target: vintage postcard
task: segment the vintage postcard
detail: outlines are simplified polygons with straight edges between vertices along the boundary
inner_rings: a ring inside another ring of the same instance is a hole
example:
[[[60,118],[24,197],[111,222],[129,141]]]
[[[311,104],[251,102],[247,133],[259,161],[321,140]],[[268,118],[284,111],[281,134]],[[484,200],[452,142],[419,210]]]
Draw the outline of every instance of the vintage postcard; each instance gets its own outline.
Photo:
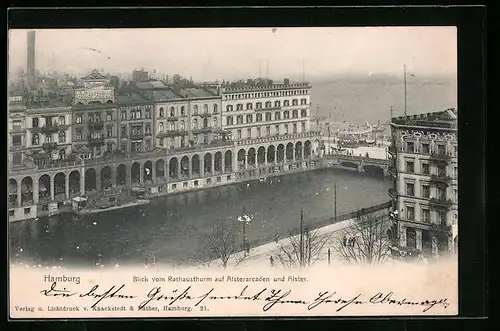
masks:
[[[100,29],[9,30],[8,43],[8,130],[9,314],[12,319],[139,317],[305,316],[429,316],[458,314],[458,266],[457,32],[455,27],[409,27]]]

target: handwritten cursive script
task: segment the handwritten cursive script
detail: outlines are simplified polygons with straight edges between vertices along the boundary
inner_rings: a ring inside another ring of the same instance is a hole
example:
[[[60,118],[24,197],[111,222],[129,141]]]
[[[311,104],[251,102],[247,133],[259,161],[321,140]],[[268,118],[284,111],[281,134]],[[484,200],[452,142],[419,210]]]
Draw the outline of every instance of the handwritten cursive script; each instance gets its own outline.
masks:
[[[352,296],[345,297],[335,291],[322,291],[308,299],[293,297],[292,290],[288,290],[276,288],[260,288],[252,291],[249,286],[245,286],[238,292],[228,295],[217,293],[213,287],[207,291],[194,291],[191,285],[181,289],[165,290],[160,286],[156,286],[150,289],[142,299],[137,295],[124,294],[125,290],[125,284],[112,286],[108,288],[101,289],[99,285],[94,285],[90,290],[82,292],[73,292],[65,287],[60,288],[55,281],[49,288],[39,292],[45,296],[62,298],[75,297],[85,298],[89,297],[95,299],[91,307],[93,308],[103,301],[108,299],[123,300],[137,299],[142,300],[138,304],[138,309],[143,309],[156,302],[160,302],[164,305],[171,306],[182,301],[188,302],[195,307],[207,302],[223,300],[243,300],[262,303],[262,310],[266,312],[279,304],[289,304],[305,306],[310,311],[322,305],[332,305],[337,313],[353,305],[376,305],[421,306],[423,312],[427,312],[437,306],[448,307],[449,303],[447,298],[418,300],[410,300],[404,297],[399,299],[393,292],[379,292],[374,295],[365,295],[358,293]]]

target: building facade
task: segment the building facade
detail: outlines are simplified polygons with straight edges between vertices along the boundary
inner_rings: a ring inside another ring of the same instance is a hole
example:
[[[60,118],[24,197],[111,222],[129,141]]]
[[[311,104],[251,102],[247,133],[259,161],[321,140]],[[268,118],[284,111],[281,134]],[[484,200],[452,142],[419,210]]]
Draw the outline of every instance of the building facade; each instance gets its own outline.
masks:
[[[457,112],[454,108],[446,111],[393,118],[391,123],[392,135],[392,144],[388,151],[392,158],[392,164],[390,170],[393,176],[393,187],[388,191],[394,203],[394,210],[397,210],[397,225],[393,232],[394,236],[400,247],[421,251],[425,254],[439,255],[455,251],[458,243],[458,169]]]

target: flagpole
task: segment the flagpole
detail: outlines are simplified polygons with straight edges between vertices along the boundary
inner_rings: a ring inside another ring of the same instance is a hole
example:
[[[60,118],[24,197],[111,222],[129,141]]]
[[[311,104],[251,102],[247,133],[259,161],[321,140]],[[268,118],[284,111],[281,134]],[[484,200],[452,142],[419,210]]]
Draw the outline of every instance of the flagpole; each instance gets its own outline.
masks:
[[[407,79],[406,69],[406,65],[404,65],[404,115],[407,116],[407,83],[406,79]]]

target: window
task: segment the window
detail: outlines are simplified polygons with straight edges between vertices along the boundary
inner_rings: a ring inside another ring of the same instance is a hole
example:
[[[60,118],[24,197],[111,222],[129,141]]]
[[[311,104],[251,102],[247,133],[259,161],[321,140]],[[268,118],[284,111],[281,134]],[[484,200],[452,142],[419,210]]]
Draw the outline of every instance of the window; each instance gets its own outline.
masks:
[[[302,99],[301,100],[301,105],[306,105],[307,101],[307,100],[308,99],[304,98]]]
[[[58,141],[60,143],[65,143],[66,141],[66,135],[64,131],[60,131],[62,132],[59,132]]]
[[[207,184],[211,184],[211,178],[208,178],[206,181]]]
[[[61,125],[65,125],[65,117],[63,116],[59,116],[58,120],[58,124]]]
[[[182,121],[180,123],[180,130],[185,130],[185,123],[186,122]]]
[[[437,223],[440,225],[446,225],[446,213],[443,211],[437,211]]]
[[[430,173],[430,171],[429,164],[427,163],[422,163],[422,174],[427,175],[431,174]]]
[[[242,135],[241,129],[238,129],[237,132],[237,139],[241,139],[241,135]]]
[[[266,136],[270,136],[271,134],[271,128],[272,127],[268,126],[266,128]]]
[[[439,187],[438,190],[438,198],[441,200],[446,200],[446,189],[442,187]]]
[[[456,157],[458,156],[458,147],[456,144],[454,147],[453,145],[454,153],[453,155]]]
[[[284,104],[283,102],[284,106],[289,106],[290,102],[289,104],[289,100],[284,100]]]
[[[159,117],[164,117],[164,110],[165,109],[161,108],[159,110]]]
[[[252,131],[251,128],[248,128],[247,131],[247,138],[252,138],[251,131]]]
[[[266,122],[267,121],[271,121],[272,119],[272,114],[269,112],[268,111],[265,115]]]
[[[151,148],[151,141],[150,140],[146,140],[146,148],[145,146],[146,150],[150,150]]]
[[[218,112],[218,106],[219,105],[215,104],[213,106],[213,112],[216,113]]]
[[[458,203],[458,190],[456,189],[454,189],[454,202],[457,203]]]
[[[208,127],[208,120],[209,119],[205,118],[203,120],[203,127],[206,128]]]
[[[414,207],[412,206],[407,206],[406,210],[407,212],[407,220],[414,220],[415,213],[414,212]]]
[[[15,210],[9,210],[9,216],[14,216],[15,212]]]
[[[183,187],[186,188],[188,187],[188,182],[183,182]]]
[[[414,173],[414,162],[412,161],[407,161],[406,164],[406,171],[409,173]]]
[[[175,130],[175,126],[174,123],[169,123],[169,130],[171,131]]]
[[[127,119],[127,115],[126,111],[121,111],[121,120],[125,120]]]
[[[185,136],[181,136],[180,142],[180,146],[183,147],[185,147],[186,143],[186,141]]]
[[[285,124],[284,127],[284,134],[288,134],[288,124]]]
[[[445,145],[438,145],[438,154],[442,155],[446,154],[446,149]]]
[[[246,109],[249,110],[251,110],[253,108],[253,104],[251,103],[247,103],[246,105]]]
[[[441,176],[445,176],[446,174],[446,167],[443,165],[438,165],[437,170],[438,168],[438,175]]]
[[[421,212],[421,221],[424,223],[430,223],[430,210],[428,209],[422,209]]]
[[[216,180],[219,184],[221,182],[221,178],[219,175],[216,179]]]
[[[232,116],[228,116],[226,119],[226,125],[233,125],[233,118]]]
[[[199,120],[195,119],[193,121],[193,128],[196,129],[198,128],[198,121]]]
[[[101,154],[101,147],[97,146],[99,147],[96,147],[96,156],[100,156]]]
[[[243,104],[237,104],[236,106],[236,110],[239,111],[243,110]]]
[[[20,146],[22,143],[22,136],[20,135],[14,135],[12,138],[12,145],[15,146]]]
[[[237,124],[243,124],[243,117],[242,115],[238,115],[237,118]]]
[[[95,116],[95,120],[96,122],[100,122],[101,120],[101,114],[100,113],[96,113]]]
[[[32,145],[38,145],[39,143],[39,135],[35,133],[34,135],[33,133],[32,140]]]
[[[421,148],[421,153],[425,154],[429,154],[430,150],[430,145],[427,143],[422,143]]]
[[[114,145],[110,142],[108,142],[107,145],[107,152],[111,152],[112,151],[112,147]]]
[[[150,109],[146,109],[145,112],[145,117],[146,119],[150,119],[151,117],[151,113]]]
[[[175,109],[176,108],[172,107],[170,109],[170,116],[173,117],[175,116]],[[195,106],[195,113],[197,113],[197,106]]]
[[[52,141],[52,136],[51,135],[47,135],[45,138],[45,142],[47,143],[51,143]]]
[[[306,123],[304,122],[300,123],[302,124],[302,132],[305,132],[306,130]]]
[[[258,114],[256,114],[256,122],[261,122],[263,117],[262,118],[262,114],[260,113]]]
[[[162,147],[164,146],[164,138],[160,138],[159,141],[159,146]]]
[[[151,134],[151,128],[150,124],[147,124],[145,127],[145,133],[147,134]]]
[[[298,100],[297,99],[293,99],[292,101],[292,105],[294,105],[294,106],[298,105]]]
[[[262,107],[262,102],[257,102],[256,105],[256,109],[261,109]]]
[[[177,186],[177,184],[172,184],[172,190],[176,190]]]
[[[301,109],[301,117],[307,117],[307,109]]]
[[[76,130],[76,134],[75,137],[76,135],[76,140],[81,140],[83,139],[83,135],[81,130]]]
[[[197,180],[194,181],[194,186],[197,187],[199,186],[199,181]]]
[[[32,121],[32,127],[34,128],[38,128],[39,126],[39,119],[37,118],[33,118]]]
[[[275,101],[275,107],[277,108],[281,106],[281,102],[279,101]]]
[[[261,129],[259,126],[257,129],[257,137],[261,137]]]
[[[289,119],[290,117],[289,111],[284,111],[284,119]]]
[[[414,196],[414,184],[412,183],[406,183],[406,195],[409,196]]]
[[[251,114],[247,114],[246,117],[246,123],[252,123],[253,121],[253,115]]]
[[[185,106],[181,106],[181,116],[185,115]],[[205,106],[207,109],[208,112],[208,107],[206,104]]]
[[[455,179],[458,178],[458,167],[454,167],[454,174],[453,174]]]
[[[76,122],[77,124],[81,124],[82,122],[82,115],[77,115],[76,118]]]
[[[213,119],[213,127],[217,127],[218,125],[218,120],[215,116]]]
[[[407,146],[406,151],[410,153],[414,153],[414,142],[407,142],[406,145]]]
[[[159,123],[159,132],[163,132],[164,130],[164,124],[163,123]],[[195,121],[196,123],[196,120]]]
[[[125,142],[121,142],[121,150],[123,151],[127,151],[127,143]]]
[[[30,213],[31,208],[24,208],[24,214],[26,215]]]
[[[430,196],[430,187],[427,185],[422,185],[422,198],[429,198]]]
[[[269,101],[265,103],[265,107],[268,108],[272,108],[272,103],[273,102]]]
[[[226,111],[233,111],[233,106],[231,105],[227,105],[226,107]]]
[[[275,129],[276,135],[279,135],[280,133],[280,126],[279,125],[275,125]]]
[[[226,180],[231,180],[231,175],[228,175],[226,178]]]
[[[275,120],[280,120],[281,116],[281,113],[279,112],[275,112]]]
[[[127,130],[126,126],[122,126],[120,130],[120,136],[122,137],[126,137],[127,135]]]
[[[193,107],[193,112],[196,116],[199,112],[198,107],[199,106],[195,105]],[[172,114],[171,116],[173,116]]]

